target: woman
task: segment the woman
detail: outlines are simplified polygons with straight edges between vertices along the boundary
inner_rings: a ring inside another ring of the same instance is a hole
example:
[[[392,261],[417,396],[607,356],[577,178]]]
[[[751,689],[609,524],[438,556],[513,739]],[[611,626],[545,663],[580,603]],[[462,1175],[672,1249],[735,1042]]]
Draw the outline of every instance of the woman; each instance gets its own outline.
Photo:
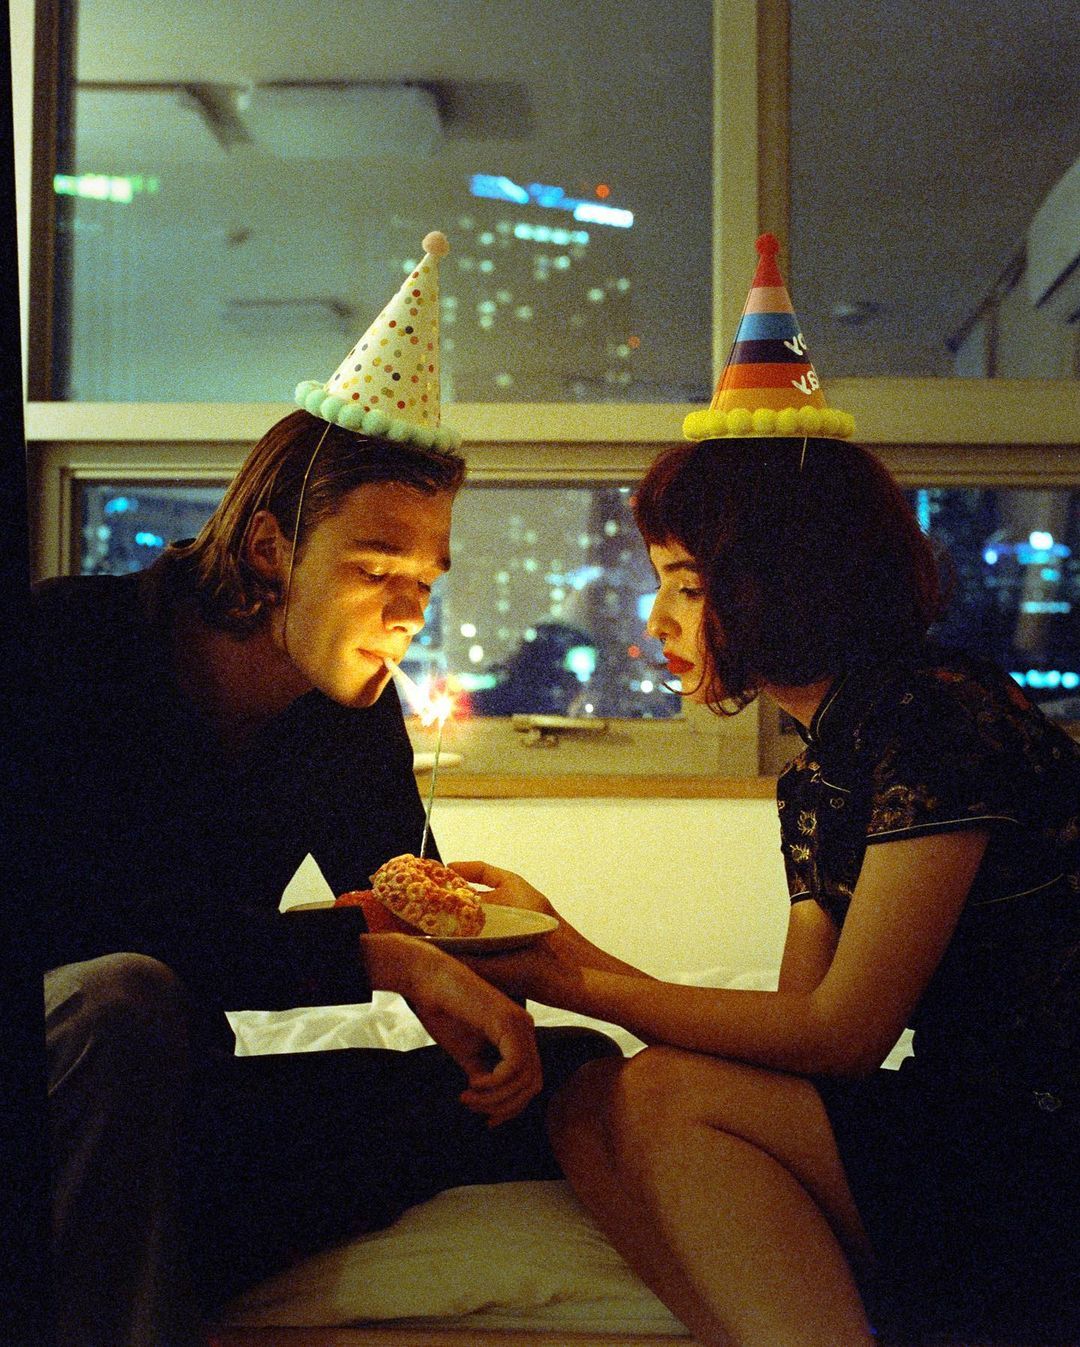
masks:
[[[995,1314],[1068,1285],[1076,1207],[1075,1153],[1080,935],[1080,755],[996,668],[928,643],[925,632],[943,607],[934,557],[897,485],[871,454],[839,439],[711,439],[667,450],[647,473],[634,507],[660,586],[648,625],[687,697],[729,714],[764,692],[795,720],[807,745],[778,781],[781,834],[792,904],[777,991],[714,990],[663,983],[599,950],[566,923],[533,950],[484,962],[484,972],[506,990],[624,1025],[651,1045],[634,1059],[588,1064],[563,1092],[553,1130],[557,1153],[579,1196],[629,1262],[702,1342],[821,1347],[873,1342],[864,1301],[878,1326],[891,1313],[923,1327]],[[473,861],[454,867],[471,880],[494,886],[494,900],[554,912],[548,900],[515,875]],[[915,1028],[914,1054],[898,1072],[880,1067],[906,1025]]]

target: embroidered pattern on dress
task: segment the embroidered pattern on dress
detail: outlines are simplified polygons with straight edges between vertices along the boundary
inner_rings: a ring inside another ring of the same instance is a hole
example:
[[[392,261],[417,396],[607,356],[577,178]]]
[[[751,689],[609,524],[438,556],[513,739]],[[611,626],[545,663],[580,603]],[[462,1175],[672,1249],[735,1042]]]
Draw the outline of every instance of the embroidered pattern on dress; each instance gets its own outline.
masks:
[[[941,804],[940,798],[924,785],[896,784],[884,790],[875,798],[870,817],[869,832],[888,831],[914,827],[919,821],[934,817]]]

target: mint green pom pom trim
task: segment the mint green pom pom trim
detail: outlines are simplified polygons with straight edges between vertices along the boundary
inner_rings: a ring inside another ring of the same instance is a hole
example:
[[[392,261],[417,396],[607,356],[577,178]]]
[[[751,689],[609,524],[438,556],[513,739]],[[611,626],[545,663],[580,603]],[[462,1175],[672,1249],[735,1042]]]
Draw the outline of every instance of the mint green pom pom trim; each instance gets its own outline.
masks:
[[[345,404],[337,416],[337,424],[348,430],[359,433],[364,431],[364,419],[368,415],[360,404],[351,402]]]
[[[433,444],[434,450],[443,452],[456,449],[461,444],[461,435],[448,427],[441,427],[435,432]]]
[[[412,443],[423,448],[444,452],[456,450],[462,442],[462,434],[448,426],[434,427],[415,424],[401,418],[394,418],[381,409],[372,409],[365,412],[359,404],[327,394],[325,384],[307,379],[296,386],[294,397],[297,404],[313,415],[351,431],[389,440],[398,443]]]
[[[804,407],[799,409],[788,408],[779,410],[735,408],[727,412],[709,409],[690,412],[683,421],[683,437],[691,441],[731,437],[741,438],[806,436],[824,438],[849,438],[854,432],[854,419],[850,414],[831,408]]]
[[[295,400],[299,405],[313,415],[319,415],[319,409],[325,396],[325,386],[313,381],[304,381],[297,386],[295,393]]]
[[[388,414],[380,410],[372,410],[364,413],[362,427],[365,433],[374,436],[385,436],[390,424],[391,419]]]

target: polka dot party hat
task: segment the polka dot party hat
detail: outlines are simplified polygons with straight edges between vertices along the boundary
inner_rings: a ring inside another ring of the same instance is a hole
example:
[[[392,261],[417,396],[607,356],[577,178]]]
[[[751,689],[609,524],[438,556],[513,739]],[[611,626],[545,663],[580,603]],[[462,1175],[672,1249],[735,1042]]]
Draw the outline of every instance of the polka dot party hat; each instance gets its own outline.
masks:
[[[425,448],[452,449],[461,443],[460,433],[441,424],[439,357],[439,309],[438,260],[449,252],[449,243],[442,233],[435,231],[423,238],[423,257],[372,324],[325,383],[307,380],[296,386],[295,401],[313,415],[356,432],[393,441],[413,443]]]
[[[848,438],[855,428],[851,415],[828,407],[776,259],[780,247],[774,235],[767,233],[757,238],[758,263],[729,358],[718,380],[710,408],[689,413],[683,422],[683,434],[689,440],[735,437],[793,437]]]

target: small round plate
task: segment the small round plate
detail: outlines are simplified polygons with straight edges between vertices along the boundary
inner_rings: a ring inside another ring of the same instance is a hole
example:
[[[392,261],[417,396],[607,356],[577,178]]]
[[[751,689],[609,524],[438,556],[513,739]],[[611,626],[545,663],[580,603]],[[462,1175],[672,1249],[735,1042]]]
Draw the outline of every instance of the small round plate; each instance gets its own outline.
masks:
[[[475,955],[507,951],[527,946],[557,928],[558,922],[555,918],[539,912],[494,904],[485,904],[485,925],[483,930],[475,936],[440,937],[436,936],[420,936],[450,953]]]

